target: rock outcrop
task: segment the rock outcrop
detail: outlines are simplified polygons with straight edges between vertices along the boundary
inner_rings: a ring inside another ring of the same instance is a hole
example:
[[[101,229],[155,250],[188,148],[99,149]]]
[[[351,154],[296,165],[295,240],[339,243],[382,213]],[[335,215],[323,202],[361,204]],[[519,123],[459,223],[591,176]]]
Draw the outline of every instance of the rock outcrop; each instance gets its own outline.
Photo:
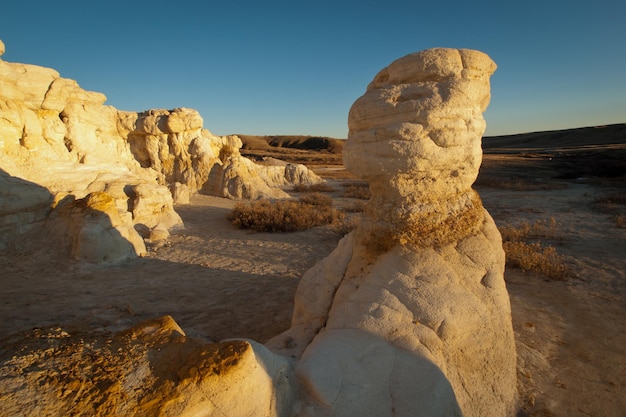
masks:
[[[194,109],[152,110],[140,113],[121,111],[104,104],[107,98],[101,93],[85,91],[73,80],[63,78],[55,70],[27,64],[11,63],[0,60],[0,166],[3,175],[0,183],[0,227],[3,231],[1,247],[14,240],[25,230],[40,227],[58,205],[42,206],[42,201],[62,201],[68,196],[77,201],[87,198],[91,193],[107,193],[119,211],[117,218],[108,220],[109,226],[103,226],[101,218],[98,227],[112,227],[120,245],[127,244],[121,236],[131,235],[132,253],[140,254],[146,251],[133,227],[145,238],[167,235],[169,230],[182,227],[182,222],[174,210],[171,188],[175,193],[178,204],[188,202],[189,195],[198,192],[235,199],[284,198],[289,196],[280,188],[287,184],[313,183],[323,181],[303,166],[294,165],[272,168],[257,165],[240,155],[241,141],[237,136],[219,137],[204,129],[202,117]],[[20,186],[32,183],[31,189],[18,204],[10,200],[15,193],[8,184],[23,181]],[[86,259],[80,254],[88,252],[100,253],[104,248],[71,249],[75,258]],[[81,230],[88,226],[84,225],[64,228],[68,230]]]
[[[334,252],[305,273],[297,290],[291,328],[263,346],[243,339],[214,344],[187,337],[169,317],[142,325],[99,343],[87,338],[78,340],[59,330],[28,338],[34,346],[27,345],[17,354],[0,355],[0,414],[28,413],[110,415],[339,416],[514,416],[517,407],[516,358],[509,300],[504,280],[504,255],[500,233],[471,186],[476,177],[481,159],[480,141],[485,125],[482,115],[489,101],[489,78],[496,66],[488,56],[478,51],[436,48],[409,55],[382,70],[350,110],[350,134],[344,149],[346,167],[370,183],[372,195],[358,229],[343,238]],[[113,210],[106,193],[93,192],[82,199],[66,203],[70,219],[75,211],[105,206],[102,211]],[[47,197],[33,190],[32,200],[41,203]]]
[[[286,377],[291,374],[289,362],[271,353],[263,346],[252,341],[237,340],[214,344],[195,338],[187,337],[171,317],[167,316],[142,323],[128,330],[115,334],[87,335],[65,331],[59,328],[37,329],[26,335],[4,341],[0,354],[0,416],[105,416],[109,417],[146,416],[270,416],[285,415],[283,397],[288,397],[291,384]],[[9,348],[19,352],[16,356]]]
[[[481,138],[485,125],[482,115],[490,99],[489,78],[496,66],[486,54],[471,50],[433,49],[402,57],[381,71],[354,104],[349,115],[350,133],[343,152],[346,168],[369,182],[372,195],[357,230],[343,239],[335,251],[304,275],[297,291],[291,329],[267,343],[273,350],[297,358],[295,373],[308,401],[296,414],[304,416],[390,416],[395,415],[514,416],[516,404],[516,358],[509,300],[504,281],[504,255],[500,234],[471,185],[476,178],[481,160]]]

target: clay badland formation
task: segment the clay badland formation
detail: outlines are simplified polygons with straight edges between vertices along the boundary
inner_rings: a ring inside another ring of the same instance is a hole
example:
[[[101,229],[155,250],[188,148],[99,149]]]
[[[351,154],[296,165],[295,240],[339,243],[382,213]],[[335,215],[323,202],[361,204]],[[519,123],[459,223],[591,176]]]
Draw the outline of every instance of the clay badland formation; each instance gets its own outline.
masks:
[[[258,166],[240,155],[241,140],[236,136],[218,137],[203,128],[202,117],[193,109],[154,110],[138,113],[121,111],[105,104],[104,94],[85,91],[73,80],[63,78],[54,70],[33,65],[11,63],[0,61],[0,161],[3,201],[0,211],[2,218],[0,245],[5,246],[29,229],[41,227],[46,222],[46,232],[66,246],[74,258],[94,263],[118,261],[147,252],[143,241],[153,242],[166,239],[170,231],[182,227],[182,222],[172,204],[188,202],[189,195],[197,192],[229,198],[284,198],[288,195],[278,187],[288,184],[314,183],[322,180],[302,165],[292,164]]]
[[[3,366],[3,407],[6,413],[21,411],[110,415],[317,415],[513,415],[516,409],[515,350],[508,297],[503,279],[504,257],[499,233],[471,186],[477,176],[481,158],[480,141],[485,125],[482,115],[489,101],[489,77],[496,67],[487,55],[471,50],[434,49],[403,57],[380,72],[351,110],[345,154],[346,168],[369,182],[373,194],[358,228],[342,240],[336,250],[304,275],[297,292],[291,329],[263,345],[250,341],[233,341],[214,346],[188,337],[170,318],[144,323],[105,342],[77,345],[67,341],[63,332],[49,335],[50,348],[41,352],[22,352]],[[89,261],[122,259],[129,253],[143,253],[140,230],[147,242],[181,223],[173,208],[170,189],[175,196],[201,190],[239,198],[256,196],[252,191],[278,196],[266,183],[317,181],[306,169],[295,175],[284,165],[278,181],[264,172],[264,188],[248,186],[252,172],[264,171],[238,156],[238,138],[216,138],[203,129],[198,113],[185,109],[130,114],[103,105],[103,95],[81,91],[75,82],[60,78],[53,70],[1,62],[4,85],[3,164],[6,194],[11,189],[22,206],[3,208],[10,232],[19,227],[34,227],[44,218],[48,233],[72,241],[71,255]],[[42,370],[48,363],[48,375],[40,392],[27,381],[33,365]],[[97,367],[84,367],[94,356]],[[131,242],[120,254],[120,242]],[[51,202],[46,189],[56,193]]]
[[[513,345],[509,302],[502,277],[503,253],[499,235],[472,187],[481,158],[482,111],[489,100],[488,77],[495,67],[484,53],[439,49],[406,56],[380,72],[351,110],[346,166],[375,185],[360,227],[339,242],[326,228],[285,235],[251,234],[230,227],[224,217],[231,200],[206,197],[206,192],[235,198],[220,186],[231,183],[231,190],[260,190],[255,173],[270,185],[310,180],[296,164],[260,167],[242,159],[236,169],[239,143],[236,137],[217,138],[206,131],[179,127],[198,125],[199,114],[189,109],[117,112],[137,117],[132,135],[104,133],[110,128],[92,128],[97,142],[109,140],[133,158],[111,161],[102,155],[72,155],[73,143],[83,140],[67,128],[84,129],[78,117],[45,121],[40,99],[27,103],[2,76],[0,92],[13,92],[2,108],[20,109],[0,121],[3,147],[1,183],[3,292],[0,358],[0,415],[483,415],[505,415],[516,406],[515,358],[522,415],[621,415],[620,376],[623,305],[616,304],[622,295],[618,261],[620,229],[607,230],[603,214],[572,211],[567,199],[575,198],[579,209],[596,194],[592,186],[580,184],[549,191],[505,191],[481,187],[481,196],[500,224],[520,216],[535,218],[559,209],[558,219],[575,222],[562,230],[567,237],[560,249],[576,254],[577,279],[555,282],[507,268],[507,281],[512,298],[517,356]],[[564,157],[571,149],[533,150],[534,144],[524,144],[524,157],[488,155],[486,184],[495,169],[507,176],[549,176],[555,166],[571,179],[591,174],[592,166],[578,150],[574,161]],[[60,120],[65,133],[55,159],[46,155],[54,141],[36,128]],[[19,67],[23,73],[51,70],[0,61],[3,75]],[[135,256],[134,245],[148,245],[145,257],[121,263],[114,260]],[[286,154],[291,160],[327,158],[330,154]],[[212,343],[235,335],[265,342],[265,346],[248,339]],[[132,245],[120,234],[138,232]],[[205,140],[208,136],[212,152],[199,152]],[[508,141],[487,141],[487,145],[510,146]],[[295,291],[295,306],[290,329],[288,322]],[[547,186],[542,178],[531,179],[534,186]],[[587,251],[602,265],[586,261]],[[617,167],[615,158],[599,165]],[[103,261],[113,263],[104,267],[88,266]],[[148,171],[147,184],[136,180]],[[63,261],[69,254],[83,262]],[[5,336],[35,326],[37,330]],[[112,108],[98,104],[103,115]],[[601,237],[594,227],[606,228]],[[271,148],[261,153],[276,156]],[[265,165],[278,163],[266,157]]]

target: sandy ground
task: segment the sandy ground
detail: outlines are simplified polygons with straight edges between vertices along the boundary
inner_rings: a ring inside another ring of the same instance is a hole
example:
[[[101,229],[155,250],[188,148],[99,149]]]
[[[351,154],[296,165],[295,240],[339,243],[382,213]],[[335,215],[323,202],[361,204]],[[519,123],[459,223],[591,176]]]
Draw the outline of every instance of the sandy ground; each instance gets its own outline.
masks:
[[[54,248],[34,248],[27,240],[0,255],[2,289],[0,296],[0,340],[17,331],[58,325],[69,331],[121,330],[146,319],[169,313],[188,334],[216,340],[232,337],[244,337],[263,342],[289,326],[294,292],[302,274],[334,248],[340,236],[328,227],[283,234],[253,233],[235,228],[225,218],[235,202],[207,196],[194,196],[191,205],[176,207],[186,225],[185,230],[171,238],[168,245],[151,252],[145,257],[111,267],[80,265],[61,259]],[[513,308],[513,321],[518,347],[519,386],[524,407],[523,415],[552,416],[626,416],[626,229],[617,227],[609,215],[593,209],[590,201],[607,190],[592,185],[569,183],[566,188],[541,191],[513,191],[485,188],[479,189],[485,205],[499,224],[555,217],[563,232],[563,238],[554,243],[574,269],[575,275],[564,281],[554,281],[538,275],[507,268],[506,278]]]

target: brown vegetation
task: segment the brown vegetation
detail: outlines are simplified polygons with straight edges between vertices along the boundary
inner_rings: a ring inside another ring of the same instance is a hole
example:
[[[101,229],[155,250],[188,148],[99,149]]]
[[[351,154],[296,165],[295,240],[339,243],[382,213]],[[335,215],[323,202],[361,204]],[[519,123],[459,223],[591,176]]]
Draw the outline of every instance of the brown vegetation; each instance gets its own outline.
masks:
[[[355,182],[344,185],[344,188],[342,196],[348,198],[353,198],[367,200],[371,197],[371,193],[369,187],[367,183],[358,183]]]
[[[295,184],[292,190],[295,192],[324,192],[331,193],[335,191],[335,190],[332,186],[325,182],[314,184]]]
[[[566,263],[564,257],[557,253],[556,249],[551,246],[545,246],[539,239],[562,240],[563,236],[555,219],[552,217],[548,220],[538,220],[533,223],[523,222],[516,226],[503,226],[499,228],[502,235],[503,245],[506,255],[507,265],[527,271],[539,273],[551,279],[564,280],[573,276],[573,272]]]
[[[299,201],[289,200],[281,200],[272,202],[267,200],[261,200],[245,203],[238,203],[228,217],[231,222],[237,226],[259,232],[292,232],[304,230],[321,225],[338,223],[344,215],[332,206],[332,198],[323,194],[315,193],[303,196]]]
[[[593,205],[598,209],[613,216],[616,226],[623,228],[626,228],[626,193],[622,191],[610,193],[602,197],[597,198],[593,201]]]

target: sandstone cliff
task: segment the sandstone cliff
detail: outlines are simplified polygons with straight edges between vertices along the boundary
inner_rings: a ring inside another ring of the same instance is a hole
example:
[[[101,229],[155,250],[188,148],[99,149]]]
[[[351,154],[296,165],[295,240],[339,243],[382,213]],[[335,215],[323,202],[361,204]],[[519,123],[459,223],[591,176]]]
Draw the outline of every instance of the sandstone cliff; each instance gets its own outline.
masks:
[[[289,196],[279,187],[289,184],[321,182],[320,178],[303,166],[289,165],[261,167],[240,155],[241,141],[237,136],[218,137],[203,128],[203,120],[197,111],[184,108],[138,112],[121,111],[104,104],[107,98],[101,93],[85,91],[73,80],[62,78],[56,70],[32,65],[0,61],[0,229],[2,233],[2,247],[28,229],[41,226],[44,219],[60,218],[59,213],[84,211],[66,207],[80,200],[83,206],[90,201],[103,201],[102,192],[112,199],[107,207],[117,209],[119,215],[77,220],[79,224],[67,224],[67,217],[51,229],[61,234],[62,241],[73,240],[72,256],[92,262],[105,258],[111,262],[125,257],[121,255],[112,257],[104,254],[119,241],[120,245],[132,244],[128,254],[142,254],[146,251],[142,238],[149,239],[153,231],[166,231],[182,226],[182,221],[173,209],[172,189],[177,199],[176,203],[184,203],[189,193],[200,192],[233,199],[284,198]],[[108,230],[113,237],[110,244],[100,248],[78,249],[88,241],[66,233],[79,233],[86,228],[93,231]],[[82,256],[88,252],[99,255]]]

